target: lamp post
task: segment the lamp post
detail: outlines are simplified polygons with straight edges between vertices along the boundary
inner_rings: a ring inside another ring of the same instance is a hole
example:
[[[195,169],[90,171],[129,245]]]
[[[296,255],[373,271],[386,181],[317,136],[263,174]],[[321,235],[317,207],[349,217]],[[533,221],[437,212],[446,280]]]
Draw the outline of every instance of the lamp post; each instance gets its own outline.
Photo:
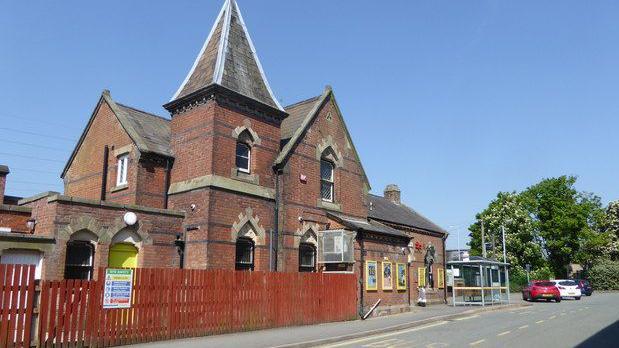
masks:
[[[503,255],[503,260],[504,264],[507,264],[506,253],[505,231],[505,229],[503,223],[501,226],[502,232]],[[506,281],[507,290],[506,292],[508,305],[510,302],[510,296],[509,275],[509,271],[507,265],[504,265],[505,269]]]

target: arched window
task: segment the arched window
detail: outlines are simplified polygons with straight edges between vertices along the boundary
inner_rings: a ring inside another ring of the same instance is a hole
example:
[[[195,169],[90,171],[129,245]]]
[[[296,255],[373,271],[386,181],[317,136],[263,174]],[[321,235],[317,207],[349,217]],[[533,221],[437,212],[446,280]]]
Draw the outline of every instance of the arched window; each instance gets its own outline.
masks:
[[[249,238],[242,237],[237,239],[236,244],[236,251],[235,270],[254,270],[254,252],[255,246],[253,241]]]
[[[251,163],[251,147],[247,144],[243,142],[237,142],[236,147],[236,166],[239,172],[250,173]]]
[[[334,166],[332,162],[323,159],[320,162],[321,186],[321,196],[322,200],[330,202],[334,202]]]
[[[92,279],[93,274],[94,252],[94,246],[90,241],[72,240],[67,242],[65,263],[65,273],[64,275],[65,279],[78,279],[87,280]]]
[[[306,243],[301,243],[299,246],[299,272],[314,272],[316,264],[316,248],[312,244]]]

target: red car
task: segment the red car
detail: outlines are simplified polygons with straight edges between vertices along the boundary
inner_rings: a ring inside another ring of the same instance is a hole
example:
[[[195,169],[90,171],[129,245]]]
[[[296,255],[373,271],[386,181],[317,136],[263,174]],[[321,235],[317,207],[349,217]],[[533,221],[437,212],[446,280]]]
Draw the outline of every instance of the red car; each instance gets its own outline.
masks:
[[[530,282],[523,288],[522,292],[523,300],[528,301],[532,301],[540,299],[544,299],[547,301],[555,300],[558,304],[561,300],[561,295],[558,289],[553,282],[547,281],[542,281],[536,280]]]

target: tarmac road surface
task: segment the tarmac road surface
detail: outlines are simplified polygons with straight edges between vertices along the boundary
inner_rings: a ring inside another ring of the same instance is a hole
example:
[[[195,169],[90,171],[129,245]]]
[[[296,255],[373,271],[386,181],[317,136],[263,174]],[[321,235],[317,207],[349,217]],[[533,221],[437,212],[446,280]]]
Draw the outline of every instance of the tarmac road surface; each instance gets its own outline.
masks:
[[[325,348],[346,348],[353,347],[376,348],[454,347],[515,347],[538,348],[565,347],[619,347],[619,293],[598,293],[590,297],[583,296],[580,301],[566,299],[559,303],[535,302],[532,306],[502,311],[495,311],[476,314],[453,320],[444,320],[422,326],[335,343],[321,346]]]

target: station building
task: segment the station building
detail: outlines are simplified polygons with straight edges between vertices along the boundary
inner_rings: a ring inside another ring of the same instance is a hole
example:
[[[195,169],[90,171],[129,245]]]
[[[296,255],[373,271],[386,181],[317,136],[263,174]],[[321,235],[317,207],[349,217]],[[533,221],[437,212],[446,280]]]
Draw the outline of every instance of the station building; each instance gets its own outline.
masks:
[[[293,272],[351,272],[359,277],[359,296],[365,310],[380,299],[383,311],[406,310],[416,299],[418,286],[427,287],[429,300],[444,301],[445,230],[401,202],[399,187],[389,184],[381,195],[370,194],[371,186],[332,88],[327,86],[319,95],[287,106],[281,106],[269,84],[236,1],[226,0],[191,69],[170,101],[163,105],[169,115],[157,116],[115,100],[107,89],[102,92],[61,175],[65,192],[47,192],[21,199],[3,195],[9,168],[0,165],[0,262],[5,263],[34,263],[40,277],[50,279],[72,278],[89,280],[97,267],[167,267]]]

